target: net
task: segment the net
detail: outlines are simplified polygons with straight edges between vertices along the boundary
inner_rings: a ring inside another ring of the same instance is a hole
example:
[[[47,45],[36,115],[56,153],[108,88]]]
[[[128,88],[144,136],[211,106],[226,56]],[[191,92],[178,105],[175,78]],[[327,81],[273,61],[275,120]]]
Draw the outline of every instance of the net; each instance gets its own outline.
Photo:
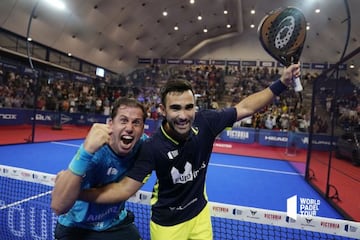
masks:
[[[359,239],[360,233],[360,223],[351,221],[310,216],[297,215],[296,220],[287,216],[285,212],[211,202],[210,204],[212,216],[214,239],[219,240],[258,239],[327,239]],[[55,175],[0,165],[0,239],[5,240],[29,239],[43,240],[54,239],[53,234],[57,217],[50,209],[51,191],[55,179]],[[150,204],[151,192],[138,191],[128,202],[127,206],[136,216],[136,223],[144,239],[150,239],[149,232]]]

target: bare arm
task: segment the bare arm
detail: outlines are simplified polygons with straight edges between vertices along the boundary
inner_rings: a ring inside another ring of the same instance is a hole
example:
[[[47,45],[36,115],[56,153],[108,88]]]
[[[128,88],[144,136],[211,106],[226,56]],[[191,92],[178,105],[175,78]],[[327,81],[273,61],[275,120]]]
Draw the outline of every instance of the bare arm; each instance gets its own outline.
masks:
[[[85,201],[90,202],[94,202],[99,204],[112,203],[116,203],[121,201],[125,201],[133,195],[142,187],[143,183],[128,177],[124,177],[120,182],[109,184],[105,186],[98,188],[94,188],[82,191],[80,194],[79,199]]]
[[[239,120],[245,117],[252,115],[263,107],[270,103],[273,99],[275,95],[268,86],[268,88],[253,94],[247,97],[241,101],[235,106],[237,110],[237,119]],[[288,86],[292,84],[293,78],[300,76],[300,64],[293,64],[284,70],[280,80],[284,85]]]
[[[55,213],[58,215],[66,213],[73,205],[79,196],[82,178],[82,177],[78,176],[74,174],[71,171],[67,170],[66,171],[62,171],[57,175],[55,184],[54,188],[52,192],[52,196],[51,207]]]

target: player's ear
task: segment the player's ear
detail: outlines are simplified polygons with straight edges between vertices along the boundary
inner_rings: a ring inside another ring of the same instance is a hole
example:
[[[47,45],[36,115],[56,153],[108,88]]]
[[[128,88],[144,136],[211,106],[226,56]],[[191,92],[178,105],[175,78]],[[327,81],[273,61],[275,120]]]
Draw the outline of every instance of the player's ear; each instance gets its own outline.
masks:
[[[165,117],[166,113],[165,115],[165,106],[163,104],[159,104],[160,111],[161,115]]]

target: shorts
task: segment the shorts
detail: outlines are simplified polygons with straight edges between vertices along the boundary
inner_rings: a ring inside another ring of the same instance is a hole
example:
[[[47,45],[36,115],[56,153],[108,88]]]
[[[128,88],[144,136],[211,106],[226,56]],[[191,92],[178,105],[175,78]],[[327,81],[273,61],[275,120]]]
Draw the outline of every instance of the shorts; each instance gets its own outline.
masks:
[[[55,230],[55,240],[112,240],[116,239],[137,240],[143,240],[137,228],[134,223],[134,216],[131,211],[127,211],[127,217],[121,223],[106,230],[102,231],[97,231],[83,228],[75,227],[70,227],[64,226],[58,223],[57,224]]]
[[[159,225],[151,221],[150,226],[151,240],[190,240],[194,239],[199,240],[212,240],[213,238],[211,218],[210,211],[208,203],[204,208],[198,215],[191,219],[182,223],[176,225],[170,226],[165,226]]]

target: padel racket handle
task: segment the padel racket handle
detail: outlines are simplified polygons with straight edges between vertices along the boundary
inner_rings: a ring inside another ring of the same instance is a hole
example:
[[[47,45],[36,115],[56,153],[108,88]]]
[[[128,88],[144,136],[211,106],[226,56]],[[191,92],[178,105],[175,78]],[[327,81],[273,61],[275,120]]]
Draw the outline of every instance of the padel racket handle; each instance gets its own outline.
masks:
[[[299,77],[297,77],[293,79],[293,87],[295,91],[296,92],[301,92],[303,90],[303,86],[302,85]]]

